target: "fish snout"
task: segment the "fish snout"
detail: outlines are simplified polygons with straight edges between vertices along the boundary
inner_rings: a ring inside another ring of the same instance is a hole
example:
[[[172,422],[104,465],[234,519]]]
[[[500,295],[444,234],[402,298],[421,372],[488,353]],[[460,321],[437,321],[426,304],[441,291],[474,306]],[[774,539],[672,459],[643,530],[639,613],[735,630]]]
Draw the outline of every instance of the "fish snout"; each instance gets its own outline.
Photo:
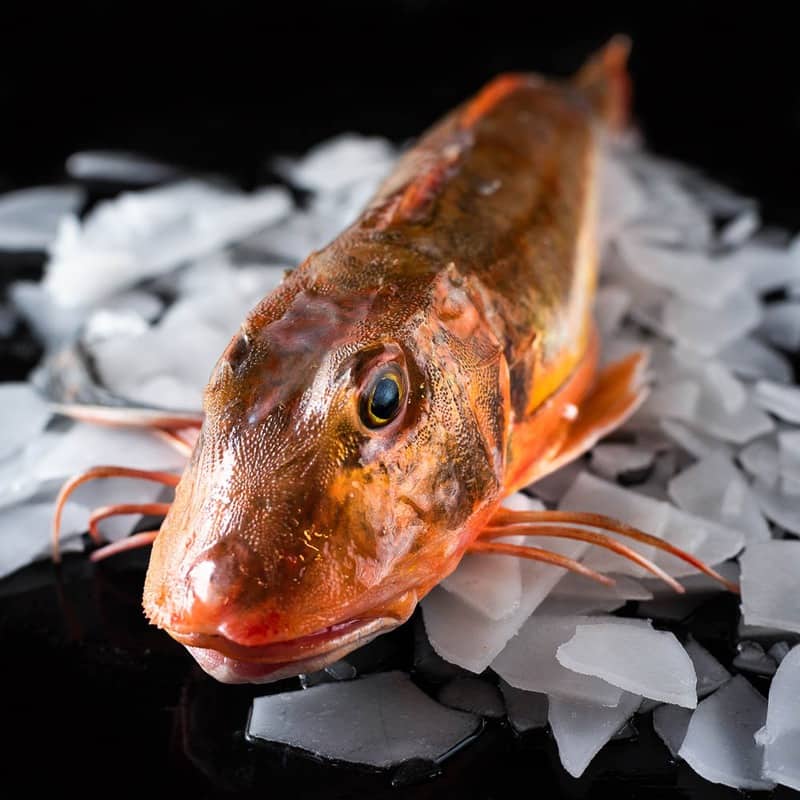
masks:
[[[221,636],[247,645],[255,637],[261,643],[280,635],[281,629],[276,623],[279,615],[274,606],[280,592],[275,585],[277,576],[267,569],[262,556],[239,537],[226,537],[198,554],[188,563],[162,573],[151,564],[145,595],[145,609],[152,622],[174,634],[187,635]]]

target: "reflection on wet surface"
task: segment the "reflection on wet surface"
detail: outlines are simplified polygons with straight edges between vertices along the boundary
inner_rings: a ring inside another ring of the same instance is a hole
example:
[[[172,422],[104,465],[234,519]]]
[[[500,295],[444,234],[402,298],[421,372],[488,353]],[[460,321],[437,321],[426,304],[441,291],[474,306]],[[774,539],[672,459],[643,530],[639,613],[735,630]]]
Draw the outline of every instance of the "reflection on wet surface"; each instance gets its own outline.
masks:
[[[48,562],[37,563],[0,582],[0,640],[2,644],[3,725],[15,734],[6,753],[12,784],[31,790],[72,786],[98,791],[115,789],[178,790],[186,797],[211,797],[235,791],[247,796],[300,797],[509,797],[516,786],[536,786],[536,795],[587,798],[613,792],[616,797],[637,797],[642,791],[708,798],[739,796],[734,791],[705,782],[682,763],[675,764],[653,730],[649,714],[637,718],[634,738],[612,743],[600,753],[580,780],[571,779],[561,768],[553,739],[542,728],[518,736],[504,720],[488,719],[480,735],[439,765],[417,760],[384,772],[321,761],[281,745],[253,744],[244,737],[253,697],[302,688],[298,677],[262,687],[220,685],[204,674],[180,645],[145,622],[139,602],[148,553],[136,551],[95,566],[80,555],[69,555],[58,571]],[[415,683],[433,697],[444,682],[461,673],[426,648],[418,613],[408,624],[355,652],[349,660],[360,675],[388,669],[410,670]],[[735,655],[736,597],[718,594],[693,613],[688,626],[699,641],[727,665]],[[335,673],[306,676],[305,686],[349,676]]]

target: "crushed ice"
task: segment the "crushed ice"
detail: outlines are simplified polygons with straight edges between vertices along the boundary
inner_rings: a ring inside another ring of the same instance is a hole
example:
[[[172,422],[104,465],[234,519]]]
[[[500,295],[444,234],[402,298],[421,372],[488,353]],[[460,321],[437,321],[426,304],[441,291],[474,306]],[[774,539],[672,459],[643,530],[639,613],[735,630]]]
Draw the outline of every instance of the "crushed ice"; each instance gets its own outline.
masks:
[[[383,673],[260,698],[254,704],[248,733],[335,759],[384,766],[410,759],[437,760],[478,730],[480,716],[506,715],[517,732],[550,724],[566,771],[577,777],[635,713],[653,713],[654,725],[671,750],[707,778],[742,788],[765,788],[776,782],[800,789],[800,730],[797,726],[800,648],[789,649],[800,629],[796,590],[800,555],[800,398],[787,354],[800,350],[800,240],[784,243],[762,232],[757,206],[681,166],[647,155],[632,138],[606,146],[601,185],[601,277],[595,309],[607,361],[645,346],[651,351],[652,394],[624,427],[595,447],[589,459],[572,463],[506,502],[516,508],[554,507],[609,514],[660,536],[730,574],[731,559],[741,554],[743,626],[732,671],[760,675],[777,668],[767,703],[740,674],[734,676],[701,645],[612,613],[631,601],[660,619],[678,619],[717,589],[676,558],[638,542],[625,542],[686,584],[689,598],[671,598],[637,566],[583,542],[552,540],[552,549],[618,577],[613,589],[586,583],[554,566],[508,558],[471,556],[422,602],[427,663],[438,658],[438,703],[400,673]],[[247,311],[311,251],[322,246],[352,221],[395,161],[398,150],[385,140],[346,134],[318,145],[302,158],[277,158],[276,172],[307,196],[298,204],[283,186],[263,187],[250,195],[140,155],[97,151],[75,153],[65,166],[73,181],[123,185],[129,190],[79,216],[86,196],[80,185],[32,188],[0,195],[0,251],[37,250],[47,254],[44,280],[18,280],[1,310],[6,334],[22,316],[47,351],[34,383],[59,402],[75,400],[194,410],[214,362]],[[184,459],[152,434],[64,423],[28,384],[0,385],[0,576],[47,555],[52,499],[61,479],[86,467],[109,462],[147,469],[180,470]],[[65,513],[64,547],[79,548],[89,509],[110,502],[153,502],[162,488],[120,479],[80,489]],[[131,519],[115,519],[102,526],[111,540],[131,532]],[[773,639],[757,643],[754,625],[769,628]],[[762,293],[783,291],[783,300],[765,302]]]

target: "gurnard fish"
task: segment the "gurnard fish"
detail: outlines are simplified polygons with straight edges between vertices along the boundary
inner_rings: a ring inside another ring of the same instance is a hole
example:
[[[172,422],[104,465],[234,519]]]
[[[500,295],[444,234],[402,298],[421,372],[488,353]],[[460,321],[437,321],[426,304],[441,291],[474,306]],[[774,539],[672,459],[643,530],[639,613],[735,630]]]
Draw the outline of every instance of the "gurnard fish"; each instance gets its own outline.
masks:
[[[148,619],[186,646],[206,672],[224,682],[264,682],[320,669],[410,618],[418,602],[470,553],[537,559],[611,582],[563,555],[500,541],[509,535],[576,538],[617,551],[681,590],[675,581],[609,532],[659,546],[724,582],[713,570],[664,542],[615,520],[590,513],[513,511],[500,507],[502,499],[579,456],[636,410],[646,395],[641,352],[599,370],[598,337],[591,317],[597,268],[595,228],[599,138],[625,126],[628,108],[627,41],[616,37],[569,81],[554,81],[530,74],[503,74],[446,116],[406,152],[357,221],[324,248],[313,253],[249,314],[217,363],[205,391],[202,420],[161,415],[141,420],[184,444],[184,429],[198,427],[183,477],[103,466],[86,472],[63,487],[61,503],[75,486],[94,477],[128,474],[177,486],[173,503],[100,508],[91,518],[94,537],[100,520],[117,513],[167,513],[160,531],[135,535],[111,551],[153,541],[142,601]]]

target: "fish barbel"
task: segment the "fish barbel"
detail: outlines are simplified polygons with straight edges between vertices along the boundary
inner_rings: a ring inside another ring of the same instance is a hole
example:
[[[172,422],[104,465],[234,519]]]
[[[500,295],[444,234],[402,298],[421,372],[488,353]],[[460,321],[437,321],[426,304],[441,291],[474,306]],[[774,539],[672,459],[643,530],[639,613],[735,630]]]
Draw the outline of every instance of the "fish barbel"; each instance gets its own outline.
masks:
[[[164,523],[154,540],[142,601],[147,618],[186,646],[204,669],[219,680],[263,682],[318,669],[407,620],[422,597],[455,569],[465,552],[481,552],[541,559],[606,580],[562,555],[494,541],[510,532],[582,539],[618,551],[674,584],[661,570],[597,528],[627,535],[677,553],[671,546],[612,520],[590,514],[510,511],[499,507],[504,497],[580,455],[633,412],[645,396],[638,353],[599,372],[592,308],[596,277],[595,212],[597,145],[603,129],[623,127],[628,106],[627,41],[617,37],[571,80],[558,82],[527,74],[503,74],[439,122],[406,153],[357,221],[323,249],[313,253],[250,313],[222,355],[205,390],[202,426]]]

